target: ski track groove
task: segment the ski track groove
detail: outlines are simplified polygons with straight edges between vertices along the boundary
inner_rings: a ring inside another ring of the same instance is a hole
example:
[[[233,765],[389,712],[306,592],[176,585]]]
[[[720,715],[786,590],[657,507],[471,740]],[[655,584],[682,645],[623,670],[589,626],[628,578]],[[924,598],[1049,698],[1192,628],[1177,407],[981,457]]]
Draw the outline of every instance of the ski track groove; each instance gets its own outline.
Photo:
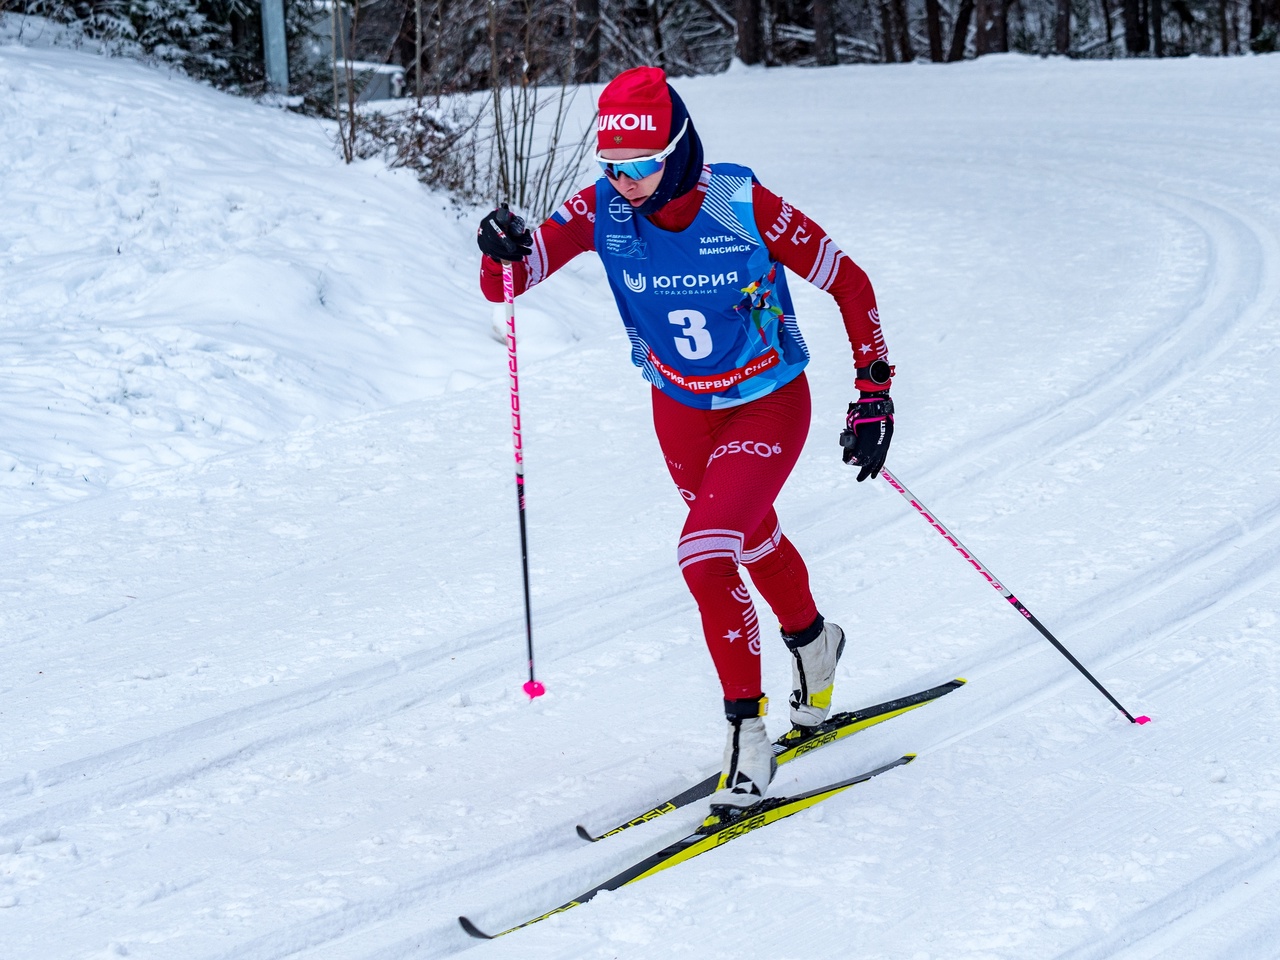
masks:
[[[1273,585],[1280,576],[1280,541],[1258,556],[1245,558],[1241,563],[1252,572],[1224,593],[1214,585],[1209,585],[1200,593],[1185,597],[1170,615],[1157,622],[1145,624],[1143,634],[1120,646],[1093,671],[1096,675],[1132,657],[1142,650],[1237,603],[1260,589]],[[924,756],[963,741],[1000,722],[1075,686],[1087,685],[1087,681],[1064,662],[1060,676],[990,711],[960,731],[916,752]],[[1028,642],[969,673],[970,682],[992,678],[994,674],[1034,657],[1051,654],[1056,659],[1059,655],[1036,634],[1034,642]],[[1102,624],[1137,605],[1121,601],[1108,610],[1098,612],[1091,620],[1096,624]],[[1188,573],[1170,580],[1169,587],[1192,576]],[[1148,695],[1160,688],[1160,683],[1142,688]],[[1221,554],[1229,553],[1232,545],[1228,543],[1219,548]],[[1271,525],[1272,530],[1280,530],[1280,518],[1276,518]]]
[[[527,861],[551,848],[572,846],[579,855],[589,851],[574,834],[572,817],[561,822],[548,825],[513,844],[496,847],[485,854],[421,874],[384,895],[366,898],[242,942],[232,949],[207,955],[206,960],[281,960],[318,947],[326,946],[336,939],[346,939],[371,925],[385,922],[421,908],[423,903],[454,899],[456,895],[441,897],[441,889],[457,891],[464,881],[481,882],[490,871],[513,860]],[[443,920],[431,923],[418,938],[433,943],[444,941],[444,948],[415,952],[415,956],[434,957],[452,954],[475,945],[474,941],[461,930],[453,914]],[[543,889],[564,883],[574,873],[566,867],[564,876],[547,876],[538,886]],[[621,863],[626,859],[625,850],[612,850],[607,859]],[[598,858],[607,851],[596,850]],[[530,892],[530,899],[540,891]]]
[[[1182,600],[1169,609],[1184,610],[1143,635],[1131,636],[1126,644],[1123,633],[1107,645],[1111,653],[1098,661],[1100,671],[1130,658],[1146,646],[1163,638],[1183,625],[1203,619],[1196,614],[1215,612],[1266,586],[1280,576],[1280,522],[1280,500],[1257,512],[1257,526],[1244,537],[1232,537],[1227,530],[1219,530],[1217,538],[1202,540],[1160,564],[1136,573],[1131,579],[1064,612],[1060,618],[1074,625],[1061,636],[1088,635],[1104,624],[1231,558],[1250,572],[1225,592],[1217,580],[1206,584],[1202,591],[1182,593]],[[1035,643],[1025,643],[996,658],[968,664],[965,669],[977,676],[1052,648],[1025,623],[1016,635],[1035,637]],[[1261,548],[1244,555],[1243,548],[1260,544]],[[1070,676],[1087,683],[1072,669]]]
[[[1111,366],[1063,398],[1049,402],[1016,425],[999,429],[975,442],[976,449],[964,452],[946,451],[921,468],[920,481],[952,489],[963,483],[987,482],[1053,456],[1076,443],[1086,440],[1142,405],[1170,392],[1227,352],[1245,331],[1245,320],[1256,318],[1280,296],[1280,271],[1267,265],[1280,263],[1280,243],[1247,215],[1193,196],[1157,192],[1135,181],[1123,186],[1128,194],[1146,194],[1195,225],[1205,239],[1210,258],[1196,293],[1196,299],[1182,311],[1172,332],[1158,325]],[[1064,423],[1050,440],[1042,431],[1065,417],[1069,421],[1088,404],[1108,411],[1085,424]],[[1026,447],[1028,438],[1035,437],[1035,459],[994,458],[995,451],[1012,446]],[[1080,181],[1104,182],[1119,191],[1115,179],[1062,173]],[[991,458],[996,463],[966,475],[960,467]]]
[[[922,465],[911,484],[915,489],[940,488],[940,502],[963,483],[990,482],[1024,468],[1029,463],[1041,463],[1102,432],[1139,407],[1173,391],[1221,358],[1245,333],[1245,319],[1255,319],[1280,298],[1280,270],[1269,265],[1280,263],[1280,242],[1249,216],[1180,193],[1175,204],[1164,203],[1171,194],[1158,192],[1132,181],[1124,189],[1150,195],[1194,224],[1206,240],[1211,259],[1192,304],[1183,310],[1173,333],[1160,326],[1113,365],[1076,390],[1063,401],[1054,401],[1015,425],[989,433],[964,451],[948,450]],[[1065,424],[1051,440],[1041,435],[1044,428],[1061,418],[1064,402],[1076,410],[1099,406],[1108,411],[1082,424]],[[791,512],[795,529],[807,531],[830,524],[823,507]],[[862,531],[867,538],[918,521],[902,512]],[[1027,446],[1027,438],[1034,437],[1036,452],[1031,460],[994,456],[1006,446]],[[841,552],[842,545],[813,553],[824,560]],[[1072,173],[1072,178],[1115,184],[1115,180]],[[963,466],[980,461],[992,461],[975,472],[964,473]],[[1232,236],[1231,248],[1223,254],[1221,239],[1225,235]],[[1226,280],[1216,275],[1227,264],[1234,274]],[[1249,276],[1236,276],[1244,264],[1254,266]],[[1241,286],[1250,291],[1246,297],[1235,296]],[[1234,310],[1223,310],[1234,299]],[[1216,219],[1217,230],[1207,224]]]
[[[18,802],[29,798],[42,802],[42,809],[0,820],[0,837],[20,835],[37,829],[61,825],[92,810],[115,809],[170,789],[214,770],[224,769],[276,747],[327,732],[335,732],[377,722],[433,700],[459,684],[478,687],[491,678],[485,665],[423,685],[420,676],[461,653],[489,645],[495,632],[514,635],[520,631],[520,620],[511,619],[509,631],[484,627],[441,652],[433,649],[361,670],[302,690],[228,712],[83,759],[40,770],[0,783],[0,796]],[[160,761],[167,755],[189,751],[193,746],[215,740],[224,742],[276,720],[285,721],[315,706],[340,697],[345,702],[342,712],[328,711],[320,720],[307,718],[290,727],[242,742],[205,750],[218,755],[180,769],[134,778],[124,783],[107,786],[92,783],[115,772],[129,772],[140,764]],[[670,606],[663,597],[654,598],[644,618],[637,612],[637,628],[670,616]],[[45,803],[49,793],[68,783],[83,788],[75,798]],[[409,689],[389,693],[384,685],[394,682]],[[572,603],[557,606],[577,610]],[[347,699],[366,695],[371,699]]]
[[[1229,859],[1128,918],[1107,934],[1058,955],[1056,960],[1152,960],[1161,953],[1176,947],[1194,932],[1210,924],[1218,923],[1231,912],[1259,895],[1273,895],[1280,880],[1280,834],[1275,834],[1253,849]]]

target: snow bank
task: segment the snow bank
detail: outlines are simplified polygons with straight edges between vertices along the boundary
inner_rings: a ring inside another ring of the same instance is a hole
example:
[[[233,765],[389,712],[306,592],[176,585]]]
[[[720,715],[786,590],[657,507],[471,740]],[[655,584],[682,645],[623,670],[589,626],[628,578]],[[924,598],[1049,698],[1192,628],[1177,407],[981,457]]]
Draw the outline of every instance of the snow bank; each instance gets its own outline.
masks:
[[[410,175],[370,162],[347,167],[336,159],[329,126],[237,99],[132,62],[12,44],[0,47],[0,206],[0,401],[7,415],[0,447],[0,514],[21,514],[314,424],[441,393],[500,374],[502,359],[492,340],[491,308],[475,296],[474,214],[423,190]],[[571,324],[550,320],[529,326],[529,356],[554,352],[578,336]],[[64,39],[26,23],[20,39]],[[9,16],[7,37],[16,40],[19,18]]]

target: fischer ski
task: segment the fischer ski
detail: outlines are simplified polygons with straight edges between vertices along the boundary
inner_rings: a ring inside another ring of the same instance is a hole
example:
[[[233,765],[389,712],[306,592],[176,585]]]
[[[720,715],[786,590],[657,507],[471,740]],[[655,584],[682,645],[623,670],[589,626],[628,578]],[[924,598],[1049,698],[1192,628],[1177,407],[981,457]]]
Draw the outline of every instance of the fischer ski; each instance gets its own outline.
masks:
[[[808,730],[794,727],[773,743],[775,755],[779,766],[815,750],[926,704],[958,689],[966,683],[965,679],[957,678],[940,685],[880,704],[834,715],[821,724]],[[576,828],[579,836],[584,840],[595,842],[679,809],[711,795],[716,790],[719,774],[713,774],[707,778],[664,802],[598,835],[594,835],[580,824]]]
[[[587,902],[603,891],[611,891],[638,881],[772,823],[790,816],[887,771],[907,764],[916,758],[914,754],[907,754],[891,762],[874,769],[796,796],[768,798],[753,806],[723,818],[712,815],[695,831],[555,909],[496,934],[486,934],[464,915],[459,917],[459,923],[468,934],[479,939],[495,939]]]

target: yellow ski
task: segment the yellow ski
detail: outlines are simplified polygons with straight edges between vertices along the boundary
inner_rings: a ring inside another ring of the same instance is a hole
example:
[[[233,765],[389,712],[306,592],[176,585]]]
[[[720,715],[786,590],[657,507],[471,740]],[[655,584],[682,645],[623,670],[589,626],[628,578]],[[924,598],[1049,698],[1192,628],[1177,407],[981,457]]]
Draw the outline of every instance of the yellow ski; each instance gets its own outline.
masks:
[[[460,924],[469,935],[482,939],[494,939],[585,903],[602,891],[610,891],[640,880],[713,849],[736,838],[799,812],[843,791],[887,771],[911,762],[916,755],[907,754],[889,763],[847,779],[796,796],[767,799],[730,817],[722,819],[711,816],[697,830],[557,908],[497,934],[485,934],[466,916],[459,917]]]
[[[812,728],[794,728],[774,742],[775,757],[780,766],[808,753],[924,705],[958,689],[966,683],[965,679],[957,678],[940,685],[876,705],[835,714],[822,724]],[[686,790],[599,835],[594,835],[581,825],[577,825],[577,833],[585,840],[594,842],[649,821],[709,796],[715,791],[720,776],[716,773]]]

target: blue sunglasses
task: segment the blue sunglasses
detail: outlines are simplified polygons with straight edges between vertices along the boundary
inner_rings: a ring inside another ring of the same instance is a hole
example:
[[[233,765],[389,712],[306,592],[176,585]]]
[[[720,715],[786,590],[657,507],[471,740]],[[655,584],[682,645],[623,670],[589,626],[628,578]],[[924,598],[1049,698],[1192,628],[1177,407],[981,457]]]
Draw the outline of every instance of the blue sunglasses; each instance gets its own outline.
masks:
[[[606,176],[611,179],[615,180],[624,175],[633,180],[639,180],[661,171],[664,167],[666,158],[676,149],[688,126],[687,117],[677,135],[659,154],[625,160],[608,160],[597,154],[596,159]]]

